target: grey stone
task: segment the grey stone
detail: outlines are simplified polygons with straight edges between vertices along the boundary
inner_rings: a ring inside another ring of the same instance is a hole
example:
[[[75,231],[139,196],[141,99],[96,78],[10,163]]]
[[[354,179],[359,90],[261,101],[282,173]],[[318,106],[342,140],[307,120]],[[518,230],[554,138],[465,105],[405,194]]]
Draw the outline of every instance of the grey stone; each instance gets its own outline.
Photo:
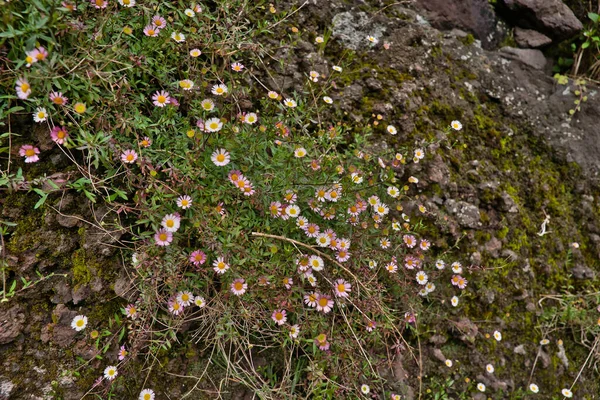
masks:
[[[523,63],[535,69],[543,70],[546,65],[546,59],[544,55],[540,50],[534,49],[521,49],[510,47],[503,47],[500,51],[501,55],[506,58],[515,60]]]
[[[452,214],[456,216],[457,221],[461,226],[471,228],[476,228],[481,225],[480,220],[480,212],[477,206],[471,204],[464,201],[457,201],[450,199],[448,199],[445,204],[448,211]]]
[[[332,20],[332,36],[337,39],[346,47],[353,50],[366,49],[369,44],[367,40],[367,36],[372,36],[380,40],[385,30],[383,26],[378,24],[374,24],[372,20],[366,13],[362,12],[355,13],[349,12],[343,12],[334,16]]]
[[[513,350],[515,354],[524,355],[526,355],[526,352],[525,347],[522,343],[521,345],[516,346]]]
[[[571,271],[572,274],[575,279],[583,280],[590,279],[594,279],[596,275],[594,270],[593,270],[586,265],[580,263],[574,266]]]
[[[548,45],[552,43],[552,39],[545,35],[541,33],[534,30],[518,28],[517,26],[514,31],[514,37],[516,42],[520,47],[527,48],[539,48]]]
[[[4,310],[0,310],[0,344],[6,344],[15,340],[20,334],[24,326],[25,316],[24,311],[20,305],[16,305],[12,307]]]

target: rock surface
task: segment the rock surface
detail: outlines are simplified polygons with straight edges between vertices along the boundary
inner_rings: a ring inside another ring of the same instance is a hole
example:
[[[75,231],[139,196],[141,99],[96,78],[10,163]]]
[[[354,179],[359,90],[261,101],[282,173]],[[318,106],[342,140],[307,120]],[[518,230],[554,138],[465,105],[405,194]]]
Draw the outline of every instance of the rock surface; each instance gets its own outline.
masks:
[[[514,29],[514,37],[516,42],[520,47],[527,48],[538,48],[543,47],[552,43],[552,39],[545,35],[541,33],[534,30],[518,28],[518,27]]]

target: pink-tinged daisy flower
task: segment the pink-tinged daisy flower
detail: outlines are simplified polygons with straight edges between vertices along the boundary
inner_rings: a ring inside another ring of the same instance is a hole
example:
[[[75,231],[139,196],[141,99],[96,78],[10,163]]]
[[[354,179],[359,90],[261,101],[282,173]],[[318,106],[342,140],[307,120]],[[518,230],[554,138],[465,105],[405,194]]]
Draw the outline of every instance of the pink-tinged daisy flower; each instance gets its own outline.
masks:
[[[305,230],[305,234],[309,237],[317,237],[320,231],[320,227],[316,224],[314,223],[310,223],[306,226]]]
[[[219,149],[212,153],[211,157],[211,161],[217,166],[224,166],[230,163],[230,154],[224,149]]]
[[[258,117],[256,113],[252,112],[251,113],[247,113],[244,117],[244,123],[252,125],[258,121]]]
[[[206,121],[205,122],[205,130],[208,132],[217,132],[221,130],[223,126],[223,125],[222,121],[218,118],[211,118]]]
[[[177,302],[181,303],[184,307],[190,306],[194,299],[194,297],[192,293],[188,291],[182,291],[177,294],[176,298]]]
[[[343,279],[339,279],[334,282],[334,290],[335,294],[337,297],[346,298],[348,297],[351,291],[351,284],[346,281]]]
[[[248,287],[248,286],[244,279],[242,278],[237,278],[232,282],[231,287],[231,291],[234,295],[239,296],[243,295],[246,291]]]
[[[321,233],[316,236],[316,242],[319,247],[327,247],[329,246],[331,241],[330,237],[326,234],[325,233]]]
[[[419,271],[416,275],[416,279],[418,284],[423,285],[427,284],[428,280],[428,278],[427,274],[423,271]]]
[[[451,264],[451,268],[454,273],[457,274],[461,274],[463,271],[462,264],[459,262],[455,262]]]
[[[226,211],[223,202],[219,202],[215,209],[221,216],[225,216],[226,215]]]
[[[146,36],[151,37],[157,37],[159,33],[159,29],[155,26],[151,24],[144,27],[143,32]]]
[[[282,326],[287,320],[286,314],[287,314],[286,310],[276,309],[278,310],[274,310],[271,317],[276,324]]]
[[[152,143],[152,140],[148,137],[144,137],[139,143],[140,146],[144,148],[150,147]]]
[[[293,204],[296,202],[297,198],[297,194],[292,190],[286,190],[285,194],[284,192],[284,197],[285,201],[291,204]]]
[[[317,302],[319,298],[319,294],[315,293],[316,292],[312,292],[304,295],[304,303],[309,306],[309,307],[314,308],[317,306]]]
[[[418,258],[415,257],[410,255],[407,255],[404,260],[405,264],[404,264],[406,269],[412,270],[419,266],[420,263]]]
[[[219,257],[212,263],[214,271],[219,274],[223,274],[231,267],[225,262],[223,257]]]
[[[106,0],[90,0],[91,4],[97,9],[103,9],[107,7],[108,3]]]
[[[45,108],[41,107],[38,107],[35,111],[33,115],[33,117],[34,121],[40,123],[46,121],[48,117],[48,114]]]
[[[181,217],[176,213],[172,214],[169,214],[164,217],[161,222],[161,224],[166,231],[169,232],[175,232],[179,229],[180,225]]]
[[[138,315],[138,311],[135,306],[134,304],[129,304],[124,309],[126,317],[133,319],[136,319]]]
[[[378,203],[378,204],[374,206],[374,210],[377,214],[378,215],[383,217],[389,213],[389,208],[386,204],[382,203]]]
[[[457,287],[458,285],[459,289],[465,289],[468,283],[467,279],[466,279],[463,277],[459,276],[458,282],[457,283]]]
[[[336,255],[336,260],[341,263],[349,260],[351,255],[347,250],[339,250]]]
[[[137,153],[133,150],[126,150],[121,154],[121,158],[122,162],[130,164],[134,163],[137,159],[138,157]]]
[[[64,144],[65,140],[67,139],[68,135],[67,131],[65,127],[56,126],[50,131],[51,138],[54,142],[60,145]]]
[[[404,316],[405,320],[405,322],[411,324],[416,323],[416,318],[415,314],[414,314],[410,312],[406,312]]]
[[[189,51],[191,52],[189,53],[191,57],[196,58],[200,56],[202,54],[200,50],[196,48],[193,49]]]
[[[298,270],[299,272],[303,272],[307,271],[310,267],[310,261],[308,256],[306,255],[302,255],[296,259],[296,265],[298,266]]]
[[[315,287],[317,286],[317,279],[313,274],[311,271],[308,271],[304,273],[304,276],[310,285],[310,286]]]
[[[279,94],[277,92],[273,91],[269,91],[268,94],[267,94],[270,99],[277,99],[279,98]]]
[[[25,59],[26,63],[26,67],[30,67],[32,64],[37,62],[38,61],[36,57],[37,53],[37,50],[35,49],[27,52],[26,53],[26,57]]]
[[[200,250],[196,250],[190,254],[189,260],[196,266],[201,265],[205,263],[207,258],[205,253]]]
[[[217,84],[219,85],[214,85],[211,90],[212,93],[220,96],[226,94],[228,91],[228,87],[224,84]]]
[[[315,255],[311,255],[308,259],[308,264],[311,269],[315,271],[319,271],[323,270],[324,266],[324,260],[319,256]]]
[[[153,104],[158,107],[163,107],[170,103],[171,99],[169,93],[166,91],[158,91],[152,96]]]
[[[297,338],[300,332],[300,326],[296,324],[294,325],[292,325],[289,329],[289,334],[290,338],[295,339]]]
[[[126,7],[130,7],[128,8],[135,6],[136,2],[135,0],[119,0],[119,4],[122,6]]]
[[[420,246],[421,250],[426,251],[429,249],[431,245],[429,240],[423,239],[422,239],[419,246]]]
[[[412,235],[404,235],[403,238],[404,243],[405,243],[408,248],[413,248],[415,247],[417,242],[415,237]]]
[[[40,154],[40,150],[32,145],[22,145],[19,150],[19,155],[25,157],[25,163],[34,163],[40,160],[38,154]]]
[[[232,70],[237,72],[241,72],[245,67],[244,65],[238,62],[235,62],[231,64],[231,66]]]
[[[124,345],[122,345],[119,350],[118,354],[118,358],[120,361],[124,360],[127,355],[129,354],[126,349]]]
[[[62,6],[70,12],[77,10],[77,6],[76,5],[72,3],[67,1],[63,1],[61,4]]]
[[[191,197],[187,195],[183,195],[183,196],[178,197],[177,202],[176,202],[178,207],[179,207],[182,209],[187,209],[191,207],[192,203],[192,199]]]
[[[280,202],[271,202],[270,207],[269,206],[270,213],[273,218],[277,218],[280,217],[280,212],[281,206],[282,206]]]
[[[201,106],[203,110],[208,112],[213,111],[215,107],[215,102],[210,99],[205,99],[201,101]]]
[[[151,389],[145,389],[140,392],[140,394],[138,400],[155,400],[155,392]]]
[[[182,43],[185,42],[185,35],[181,33],[177,32],[173,32],[171,35],[171,38],[178,43]]]
[[[396,273],[398,268],[396,263],[392,261],[392,262],[389,263],[385,265],[385,269],[390,273]]]
[[[153,17],[151,22],[158,30],[165,28],[167,24],[167,21],[161,16],[157,15]]]
[[[246,184],[242,190],[244,196],[250,196],[254,194],[255,192],[255,190],[252,184],[245,178],[244,178],[247,183]]]
[[[330,345],[328,341],[327,342],[327,337],[324,333],[320,334],[315,338],[315,342],[316,342],[320,350],[325,351],[329,349]]]
[[[175,299],[171,299],[168,304],[168,311],[175,315],[179,315],[183,312],[184,308],[184,306],[179,302]]]
[[[236,184],[239,179],[243,178],[243,174],[238,170],[231,170],[228,175],[228,179],[229,179],[231,183]]]
[[[50,99],[55,105],[62,106],[66,105],[68,102],[68,97],[64,96],[62,92],[58,92],[54,91],[49,94]]]
[[[328,295],[323,294],[319,294],[317,301],[317,306],[316,304],[317,311],[321,311],[324,313],[328,313],[332,310],[334,303],[331,297]]]
[[[391,245],[391,241],[386,237],[380,239],[380,246],[382,249],[386,249],[390,247]]]
[[[15,88],[17,95],[19,99],[27,99],[28,97],[31,93],[31,87],[27,80],[24,78],[18,78],[16,82],[16,86]]]
[[[371,332],[376,329],[376,322],[371,320],[370,320],[368,321],[367,322],[366,327],[365,329],[369,332]]]
[[[166,230],[161,228],[155,233],[154,238],[155,241],[158,246],[169,246],[173,239],[173,237],[172,233]]]
[[[282,283],[286,289],[290,290],[293,284],[293,279],[288,277],[284,277],[282,280]]]
[[[113,366],[109,366],[105,368],[104,372],[104,376],[108,381],[115,379],[118,374],[117,369],[117,367]]]

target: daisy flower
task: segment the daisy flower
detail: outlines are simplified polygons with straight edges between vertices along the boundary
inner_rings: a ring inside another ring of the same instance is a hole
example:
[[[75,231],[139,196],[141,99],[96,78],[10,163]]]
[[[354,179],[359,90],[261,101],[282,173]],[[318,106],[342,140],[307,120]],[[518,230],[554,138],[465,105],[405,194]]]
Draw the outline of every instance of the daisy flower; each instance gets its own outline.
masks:
[[[231,66],[232,70],[237,72],[241,72],[245,67],[244,65],[238,62],[235,62],[231,64]]]
[[[460,262],[455,262],[451,264],[451,268],[452,270],[455,274],[459,274],[463,272],[462,266]]]
[[[49,99],[56,105],[62,106],[67,104],[68,102],[68,98],[61,93],[63,92],[58,92],[54,91],[49,94]]]
[[[184,308],[184,306],[179,302],[175,299],[171,299],[168,304],[168,308],[171,313],[175,315],[179,315],[183,312]]]
[[[179,196],[176,203],[178,207],[179,207],[182,209],[187,209],[191,207],[192,203],[192,199],[191,197],[187,195],[182,195],[184,196]]]
[[[398,268],[396,263],[395,262],[391,262],[387,264],[386,263],[385,269],[390,273],[396,273]]]
[[[431,292],[435,291],[436,286],[435,285],[433,282],[428,282],[425,286],[425,291],[426,289],[427,293],[431,293]]]
[[[342,72],[343,68],[342,70],[342,67],[338,66],[334,66],[336,65],[332,66],[332,69],[337,72]]]
[[[378,39],[375,37],[371,35],[369,35],[368,37],[367,35],[367,40],[372,44],[374,45],[378,43]]]
[[[411,183],[417,183],[419,182],[418,178],[417,178],[413,176],[412,176],[410,177],[409,177],[408,181]]]
[[[117,369],[117,367],[113,366],[109,366],[105,368],[104,373],[104,377],[109,380],[111,380],[115,379],[118,374]]]
[[[158,91],[152,96],[153,104],[158,107],[163,107],[170,103],[171,99],[169,93],[165,91]]]
[[[201,103],[201,106],[203,110],[209,112],[215,109],[215,104],[212,100],[208,99],[204,99]]]
[[[171,35],[171,38],[178,43],[186,42],[185,41],[185,35],[181,33],[177,32],[173,32]]]
[[[492,374],[495,370],[492,364],[487,364],[486,367],[486,371],[491,374],[491,372]]]
[[[276,324],[281,326],[282,325],[287,321],[286,312],[286,310],[276,309],[278,310],[274,310],[271,317]]]
[[[192,9],[188,8],[189,9],[185,9],[184,12],[185,15],[191,18],[195,16],[195,12]]]
[[[453,307],[456,307],[459,303],[459,298],[457,296],[453,296],[451,299],[451,303]]]
[[[415,237],[412,235],[404,235],[403,238],[404,243],[405,243],[408,248],[413,248],[415,247],[417,242],[416,241]]]
[[[453,363],[452,360],[448,359],[446,359],[445,364],[448,367],[452,367]]]
[[[534,393],[538,393],[539,391],[539,386],[533,383],[529,385],[529,390]]]
[[[416,149],[414,152],[414,158],[418,159],[419,160],[423,159],[425,155],[424,151],[421,149]]]
[[[284,104],[288,107],[291,108],[295,108],[297,105],[296,101],[292,99],[287,98],[284,100]]]
[[[195,297],[194,298],[194,304],[200,308],[202,308],[206,306],[206,303],[205,299],[201,296],[197,296]]]
[[[40,150],[32,145],[26,144],[28,145],[22,145],[19,150],[19,155],[25,157],[25,163],[34,163],[40,160],[38,154],[40,154]]]
[[[299,325],[295,324],[296,325],[292,325],[289,329],[289,334],[290,338],[295,339],[298,337],[300,330],[300,329]]]
[[[467,285],[468,282],[467,279],[464,278],[460,276],[458,276],[458,281],[456,286],[457,286],[461,289],[465,289]]]
[[[131,7],[135,6],[136,2],[135,0],[119,0],[119,4],[122,6],[127,7]]]
[[[388,125],[386,129],[388,130],[386,131],[392,135],[396,135],[397,134],[397,130],[394,126],[390,125]]]
[[[78,102],[73,105],[73,107],[74,111],[78,114],[82,114],[85,113],[87,108],[85,103],[79,102]]]
[[[376,327],[377,325],[375,321],[369,320],[368,322],[367,320],[366,328],[365,328],[368,332],[372,332]]]
[[[179,229],[181,217],[180,218],[179,214],[175,213],[176,214],[169,214],[164,217],[161,222],[161,224],[167,232],[175,232]]]
[[[47,120],[48,116],[46,109],[42,107],[37,107],[33,115],[33,117],[34,121],[39,123],[43,122]]]
[[[282,280],[282,283],[286,289],[290,290],[293,284],[293,279],[288,277],[284,277]]]
[[[367,384],[363,384],[362,386],[361,384],[361,389],[360,389],[362,393],[366,395],[370,393],[370,388]]]
[[[351,175],[351,179],[354,184],[359,184],[363,182],[363,178],[361,174],[356,172],[353,172]]]
[[[330,244],[331,240],[329,236],[326,234],[322,233],[318,235],[317,234],[316,239],[317,245],[320,247],[328,247]]]
[[[145,26],[143,30],[144,35],[148,36],[149,37],[157,37],[159,33],[159,29],[155,26],[151,24],[146,26]]]
[[[439,270],[443,270],[445,267],[445,262],[442,260],[437,260],[435,264],[436,268]]]
[[[317,300],[316,305],[317,311],[322,311],[323,313],[327,313],[331,311],[334,303],[330,296],[322,294],[319,294]]]
[[[428,279],[428,278],[427,274],[423,271],[419,271],[416,275],[417,284],[424,285],[427,283]]]
[[[400,192],[398,188],[394,186],[389,186],[387,190],[388,196],[389,194],[392,198],[396,198],[399,196]]]
[[[494,338],[498,341],[501,341],[502,340],[502,336],[501,332],[497,331],[496,330],[493,334]]]
[[[154,400],[155,398],[155,394],[153,390],[151,389],[145,389],[140,392],[139,399],[137,400]]]
[[[332,104],[333,103],[333,99],[332,98],[328,96],[324,96],[323,99],[324,102],[328,104]]]
[[[305,294],[304,297],[304,303],[310,307],[314,308],[315,306],[316,308],[319,297],[319,294],[314,292],[310,292],[312,293]]]
[[[166,230],[161,228],[155,233],[154,238],[155,241],[158,246],[168,246],[172,242],[173,238],[172,232],[170,232]]]
[[[211,91],[214,95],[218,95],[220,96],[226,94],[228,91],[228,89],[226,85],[224,84],[217,84],[219,85],[214,85],[211,90]]]
[[[299,147],[294,150],[294,156],[297,158],[302,158],[306,156],[307,152],[304,147]]]
[[[240,278],[238,278],[233,281],[231,285],[231,291],[234,295],[239,296],[243,295],[246,291],[248,286],[244,279]]]
[[[478,383],[477,385],[477,389],[482,392],[485,392],[486,388],[486,386],[482,383]]]
[[[202,54],[200,50],[196,48],[195,48],[191,50],[190,51],[189,53],[191,57],[196,58],[200,56]]]
[[[344,298],[348,297],[350,292],[351,292],[351,284],[346,281],[343,279],[339,279],[334,282],[334,291],[336,296],[339,297]]]
[[[133,319],[136,319],[138,315],[138,312],[134,304],[129,304],[124,309],[126,317]]]
[[[185,307],[189,306],[193,302],[194,298],[193,294],[191,292],[187,291],[183,291],[178,293],[175,300]]]
[[[324,38],[320,36],[317,36],[315,39],[315,43],[320,44],[324,42]]]
[[[330,346],[329,342],[327,340],[327,336],[324,334],[319,334],[315,339],[320,349],[324,351],[328,350]]]
[[[165,28],[167,24],[166,19],[161,16],[157,15],[153,17],[151,22],[158,30]]]
[[[223,126],[223,125],[222,121],[218,118],[209,118],[205,123],[205,130],[208,132],[217,132],[221,130]]]
[[[571,398],[573,395],[572,391],[566,388],[564,390],[563,388],[561,392],[563,396],[567,398]]]
[[[219,274],[223,274],[231,267],[225,262],[223,257],[219,257],[212,263],[214,271],[218,273]]]
[[[297,198],[297,194],[292,190],[286,190],[285,195],[284,193],[284,198],[288,203],[293,204],[296,202]]]
[[[386,249],[390,247],[391,243],[391,241],[386,237],[380,239],[380,246],[382,249]]]
[[[88,320],[86,316],[80,315],[79,315],[75,317],[74,318],[71,323],[71,327],[78,332],[86,328]]]
[[[137,153],[133,150],[126,150],[121,154],[121,158],[122,162],[130,164],[135,162],[136,161],[138,157]]]
[[[257,122],[258,121],[258,117],[257,114],[252,112],[253,113],[249,113],[244,116],[244,123],[251,124],[251,125]]]
[[[108,3],[106,0],[90,0],[91,4],[97,9],[103,9],[107,7]]]
[[[179,82],[179,86],[184,90],[187,91],[191,90],[194,86],[194,82],[188,79],[184,79]]]
[[[279,94],[277,92],[273,91],[269,91],[268,94],[267,94],[270,99],[277,99],[279,98]]]
[[[547,339],[543,339],[540,341],[540,345],[543,345],[541,346],[549,344],[549,340]]]
[[[316,255],[313,255],[308,258],[308,264],[312,270],[316,271],[320,271],[323,270],[324,266],[324,262],[322,258],[321,257]]]
[[[300,212],[300,208],[296,205],[289,205],[285,208],[285,212],[289,217],[293,218],[297,218],[299,216]]]
[[[382,203],[378,203],[374,208],[374,210],[378,215],[383,216],[387,215],[389,212],[389,208],[386,204]]]
[[[212,153],[211,158],[212,162],[217,166],[224,166],[230,163],[230,154],[224,149],[218,149]]]
[[[27,80],[24,78],[20,78],[16,80],[16,85],[15,89],[17,94],[18,99],[27,99],[28,97],[31,93],[31,87]]]
[[[462,129],[462,125],[460,121],[456,120],[455,120],[451,122],[451,126],[454,130],[459,131]]]
[[[125,346],[123,345],[122,345],[119,350],[118,354],[118,358],[121,362],[129,353],[126,350]]]

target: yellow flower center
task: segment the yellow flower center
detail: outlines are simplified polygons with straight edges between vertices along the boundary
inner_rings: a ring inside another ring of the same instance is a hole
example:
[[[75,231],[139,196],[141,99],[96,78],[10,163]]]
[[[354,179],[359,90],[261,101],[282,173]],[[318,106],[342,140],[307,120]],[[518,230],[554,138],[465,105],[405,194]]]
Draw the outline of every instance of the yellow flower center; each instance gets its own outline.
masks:
[[[159,233],[159,239],[162,241],[166,241],[168,237],[169,236],[165,233],[161,233],[160,235]]]
[[[225,269],[225,263],[223,262],[219,262],[217,266],[217,268],[221,270]]]
[[[45,118],[45,113],[43,112],[38,112],[37,116],[39,117],[37,118],[43,119],[41,118]]]
[[[28,157],[31,157],[35,155],[35,151],[32,149],[28,149],[25,151],[25,155]]]
[[[126,157],[127,161],[133,161],[134,159],[134,158],[133,154],[128,154]]]
[[[128,5],[130,4],[131,0],[123,0],[123,4]]]
[[[80,319],[80,320],[77,321],[76,324],[78,327],[82,327],[84,325],[84,321]]]
[[[86,111],[86,107],[85,104],[81,103],[77,103],[74,108],[76,112],[81,114],[82,113]]]
[[[160,27],[162,25],[162,21],[158,19],[154,21],[154,24],[158,27]]]
[[[235,282],[234,285],[235,290],[239,291],[242,290],[243,286],[244,285],[240,282]]]
[[[245,186],[245,182],[243,180],[239,180],[238,179],[237,184],[240,189],[243,189]]]
[[[218,88],[217,87],[216,92],[220,94],[223,93],[223,89],[222,88]]]
[[[146,400],[151,400],[151,395],[149,393],[145,393],[143,399]]]
[[[319,297],[318,304],[322,307],[324,307],[328,305],[328,299],[323,297],[321,297],[320,299]]]
[[[32,56],[27,56],[26,58],[26,62],[31,64],[34,60]]]
[[[219,125],[217,124],[219,123],[213,122],[210,124],[210,128],[213,129],[217,129]]]
[[[44,55],[41,53],[40,53],[36,54],[37,61],[38,60],[40,61],[44,59]]]
[[[132,308],[129,309],[129,315],[134,315],[136,313],[136,309],[132,307]]]
[[[177,302],[175,302],[173,306],[174,311],[175,310],[179,310],[180,306],[181,305]]]
[[[277,320],[281,320],[283,317],[282,313],[276,313],[275,318]]]
[[[157,98],[157,102],[161,103],[161,104],[166,102],[166,97],[163,95],[159,95]]]
[[[342,293],[345,292],[345,285],[343,284],[338,284],[337,287],[338,292]]]
[[[169,221],[168,219],[166,223],[167,227],[172,228],[174,225],[174,221],[170,219]]]
[[[22,83],[21,86],[21,91],[25,92],[29,90],[30,89],[30,85],[27,83]]]
[[[185,200],[185,199],[181,201],[181,205],[184,207],[188,205],[189,204],[188,200]]]
[[[57,138],[61,139],[65,139],[64,138],[66,134],[63,130],[59,130],[57,133]]]
[[[225,155],[223,154],[218,154],[216,158],[217,161],[219,162],[223,162],[225,159]]]
[[[148,31],[148,35],[151,36],[153,36],[155,34],[155,30],[153,29],[149,29]]]
[[[189,299],[189,295],[187,294],[182,294],[181,298],[182,298],[183,301],[188,301]]]

